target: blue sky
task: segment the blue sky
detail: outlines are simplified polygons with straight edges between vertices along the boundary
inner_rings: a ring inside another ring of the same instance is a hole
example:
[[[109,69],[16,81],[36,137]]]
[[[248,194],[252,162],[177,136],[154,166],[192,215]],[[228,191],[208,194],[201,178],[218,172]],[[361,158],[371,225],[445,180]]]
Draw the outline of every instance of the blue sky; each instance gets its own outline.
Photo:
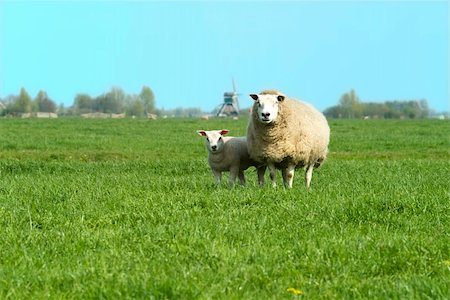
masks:
[[[268,88],[276,88],[290,95],[312,103],[321,110],[336,104],[342,94],[354,88],[363,101],[427,99],[431,107],[438,111],[449,111],[449,5],[446,1],[195,1],[17,1],[0,0],[0,98],[17,93],[24,86],[33,98],[42,88],[56,102],[71,106],[76,94],[84,92],[96,97],[116,86],[131,94],[140,92],[143,85],[151,87],[155,94],[157,107],[168,109],[178,107],[198,107],[209,112],[221,102],[223,92],[231,89],[231,79],[235,80],[242,108],[250,106],[252,101],[247,95]]]

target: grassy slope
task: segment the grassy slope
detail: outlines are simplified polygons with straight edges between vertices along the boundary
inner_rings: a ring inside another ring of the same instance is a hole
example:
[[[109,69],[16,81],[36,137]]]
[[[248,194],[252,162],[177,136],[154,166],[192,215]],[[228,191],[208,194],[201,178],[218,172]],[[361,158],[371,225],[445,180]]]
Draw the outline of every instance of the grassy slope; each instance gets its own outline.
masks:
[[[291,299],[295,296],[286,290],[291,287],[301,290],[304,297],[314,299],[357,298],[393,299],[397,298],[436,299],[450,297],[450,277],[449,123],[440,121],[331,121],[332,137],[329,159],[322,169],[314,173],[311,192],[305,192],[301,172],[297,173],[293,190],[257,188],[255,171],[247,171],[249,185],[244,187],[213,189],[213,178],[208,168],[202,139],[195,134],[195,130],[227,128],[237,135],[245,134],[246,120],[159,120],[155,122],[140,120],[3,120],[0,125],[0,224],[3,233],[0,242],[0,298],[162,298]]]

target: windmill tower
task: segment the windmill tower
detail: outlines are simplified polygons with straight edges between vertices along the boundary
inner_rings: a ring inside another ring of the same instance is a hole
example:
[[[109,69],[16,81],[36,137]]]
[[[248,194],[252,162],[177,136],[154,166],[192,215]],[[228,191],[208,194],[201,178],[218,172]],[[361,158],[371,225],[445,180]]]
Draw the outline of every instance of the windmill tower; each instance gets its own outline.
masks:
[[[238,94],[236,91],[234,80],[232,80],[233,90],[232,92],[225,92],[223,96],[224,98],[223,103],[218,106],[217,115],[218,117],[231,116],[239,116],[239,111]]]

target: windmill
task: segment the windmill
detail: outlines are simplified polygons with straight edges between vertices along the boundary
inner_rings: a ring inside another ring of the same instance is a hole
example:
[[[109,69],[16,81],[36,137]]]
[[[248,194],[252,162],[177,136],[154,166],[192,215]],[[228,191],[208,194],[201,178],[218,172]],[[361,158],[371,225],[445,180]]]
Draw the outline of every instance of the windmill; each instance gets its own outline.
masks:
[[[233,90],[232,92],[225,92],[223,96],[224,98],[223,103],[219,105],[217,111],[217,116],[219,117],[232,116],[239,116],[239,111],[238,94],[236,91],[234,80],[232,80]]]

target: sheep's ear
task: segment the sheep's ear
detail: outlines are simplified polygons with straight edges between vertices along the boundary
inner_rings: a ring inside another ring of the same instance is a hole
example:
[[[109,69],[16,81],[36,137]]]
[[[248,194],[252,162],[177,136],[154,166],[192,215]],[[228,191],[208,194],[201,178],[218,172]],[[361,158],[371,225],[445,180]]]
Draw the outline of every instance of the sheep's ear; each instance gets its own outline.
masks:
[[[197,133],[201,136],[206,136],[206,132],[203,130],[198,130]]]
[[[284,101],[285,97],[286,96],[280,95],[278,95],[277,98],[278,101],[280,102]]]
[[[230,130],[224,129],[223,128],[220,132],[221,135],[226,135],[229,131]]]
[[[255,100],[258,100],[258,95],[254,94],[250,94],[250,96],[253,100],[257,101]]]

